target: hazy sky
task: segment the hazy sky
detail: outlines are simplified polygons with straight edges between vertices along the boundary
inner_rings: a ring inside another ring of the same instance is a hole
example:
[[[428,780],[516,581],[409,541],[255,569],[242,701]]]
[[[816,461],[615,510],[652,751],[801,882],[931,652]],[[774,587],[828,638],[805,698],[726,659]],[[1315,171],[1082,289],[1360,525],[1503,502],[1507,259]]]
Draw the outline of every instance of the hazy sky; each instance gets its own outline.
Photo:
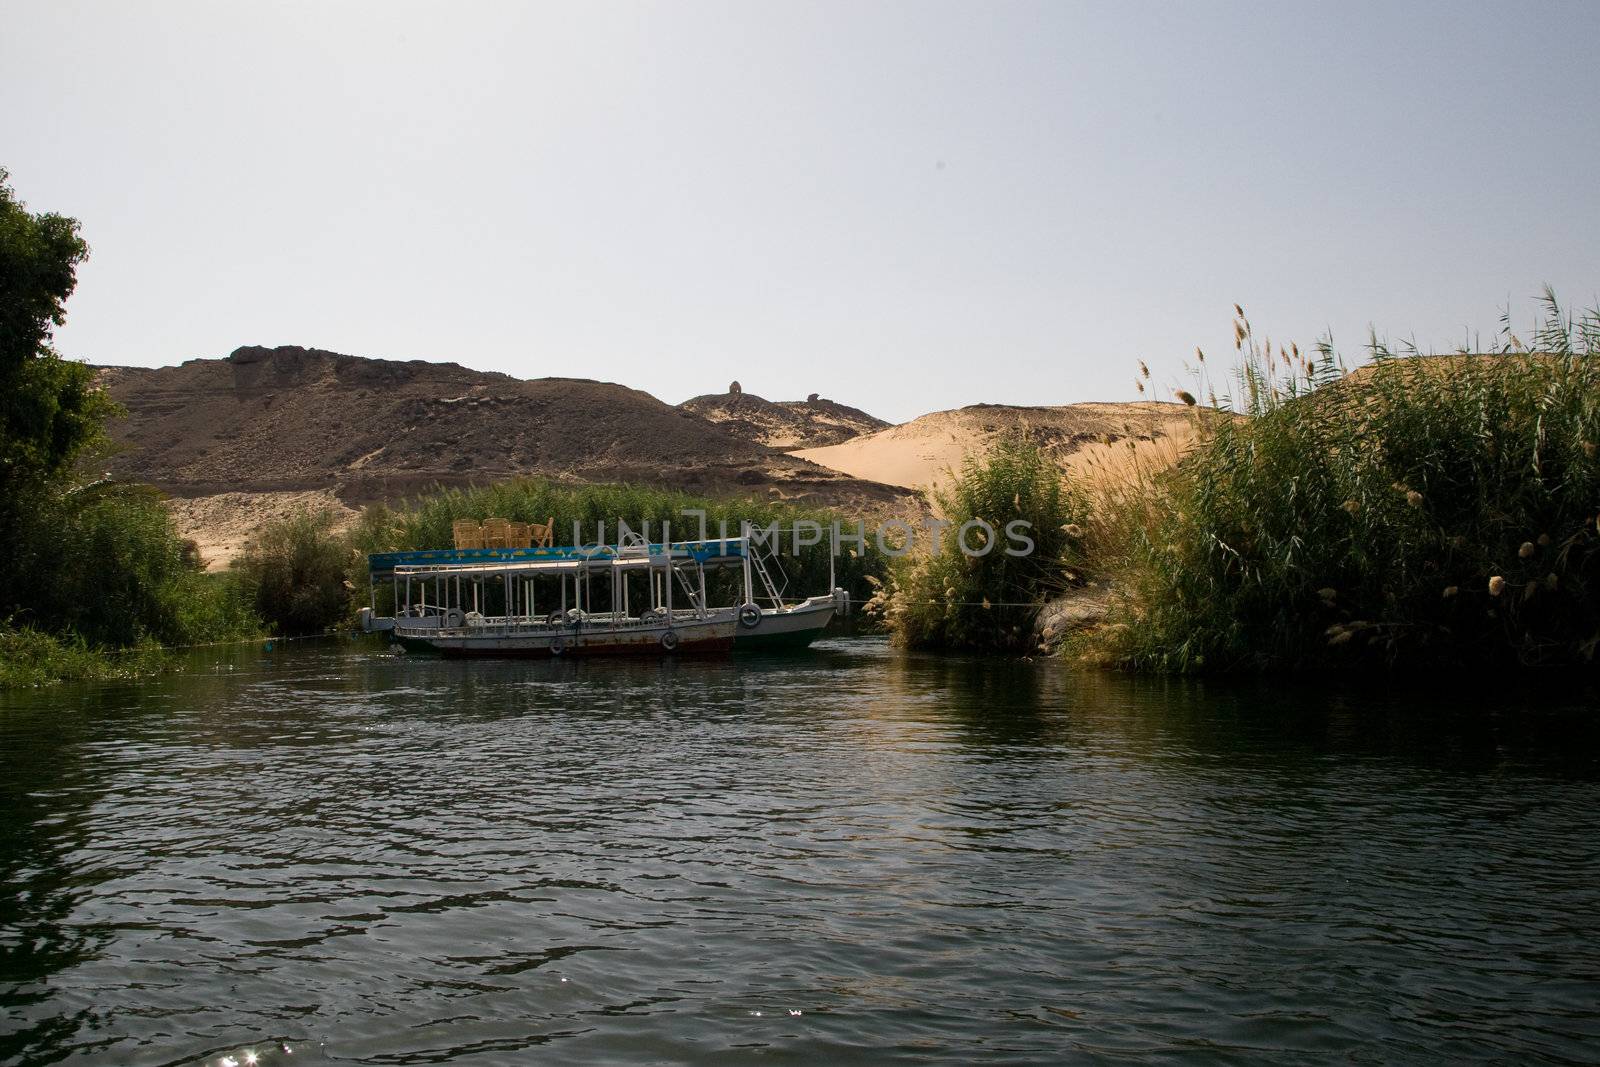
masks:
[[[1132,398],[1136,357],[1173,383],[1196,344],[1231,355],[1230,305],[1243,302],[1261,334],[1308,343],[1327,329],[1355,356],[1368,328],[1448,350],[1475,328],[1489,335],[1508,297],[1520,322],[1545,281],[1573,304],[1593,303],[1600,288],[1600,93],[1593,78],[1600,3],[1537,4],[721,3],[98,3],[10,0],[0,23],[0,163],[29,207],[78,216],[93,250],[57,342],[66,354],[95,362],[156,365],[224,355],[240,344],[299,344],[370,356],[448,360],[527,377],[562,375],[621,381],[673,402],[741,380],[748,391],[781,400],[816,391],[893,419],[975,402],[1046,403]]]

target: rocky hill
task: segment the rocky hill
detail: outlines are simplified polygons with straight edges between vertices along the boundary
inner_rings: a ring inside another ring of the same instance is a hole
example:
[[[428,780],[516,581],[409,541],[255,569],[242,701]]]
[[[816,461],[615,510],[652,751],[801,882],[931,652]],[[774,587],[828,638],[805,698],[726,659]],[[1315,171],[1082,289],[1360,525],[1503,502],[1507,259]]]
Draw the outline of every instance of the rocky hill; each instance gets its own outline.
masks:
[[[522,380],[445,363],[387,361],[290,346],[239,348],[223,360],[191,360],[179,366],[153,369],[106,367],[100,379],[128,414],[112,423],[112,436],[123,448],[110,463],[117,476],[150,483],[180,497],[197,497],[229,492],[331,490],[348,502],[393,500],[439,485],[479,484],[527,473],[585,481],[637,481],[706,493],[767,495],[847,506],[884,507],[907,498],[905,490],[865,481],[784,454],[730,428],[621,385],[575,379]]]
[[[162,369],[101,367],[100,380],[127,412],[109,427],[121,449],[108,463],[114,476],[156,485],[173,496],[174,517],[213,565],[223,565],[265,519],[312,503],[331,507],[348,522],[360,504],[404,499],[438,486],[483,484],[524,474],[576,481],[631,481],[721,496],[761,495],[836,506],[866,518],[917,515],[927,508],[926,490],[937,487],[967,454],[984,451],[1003,434],[1023,430],[1047,448],[1067,470],[1090,482],[1118,482],[1173,463],[1192,438],[1192,414],[1180,405],[1147,403],[1020,407],[981,405],[934,413],[898,426],[825,399],[775,403],[740,391],[702,396],[675,407],[638,390],[591,380],[556,378],[524,380],[447,363],[385,361],[297,347],[244,347],[223,359],[201,359]]]
[[[891,424],[858,409],[813,395],[805,401],[771,401],[736,389],[726,393],[699,396],[684,402],[680,407],[710,421],[721,425],[748,440],[784,451],[831,445],[887,428]]]

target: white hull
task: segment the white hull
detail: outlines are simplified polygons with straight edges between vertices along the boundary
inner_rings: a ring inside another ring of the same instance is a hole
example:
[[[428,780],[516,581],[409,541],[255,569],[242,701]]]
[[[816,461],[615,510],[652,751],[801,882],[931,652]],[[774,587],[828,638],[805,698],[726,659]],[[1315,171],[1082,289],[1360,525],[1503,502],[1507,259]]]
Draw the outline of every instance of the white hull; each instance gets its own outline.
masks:
[[[837,612],[837,602],[834,596],[817,596],[792,606],[780,609],[764,608],[754,625],[746,625],[742,620],[737,632],[736,649],[758,649],[765,645],[794,647],[807,644],[822,632]]]

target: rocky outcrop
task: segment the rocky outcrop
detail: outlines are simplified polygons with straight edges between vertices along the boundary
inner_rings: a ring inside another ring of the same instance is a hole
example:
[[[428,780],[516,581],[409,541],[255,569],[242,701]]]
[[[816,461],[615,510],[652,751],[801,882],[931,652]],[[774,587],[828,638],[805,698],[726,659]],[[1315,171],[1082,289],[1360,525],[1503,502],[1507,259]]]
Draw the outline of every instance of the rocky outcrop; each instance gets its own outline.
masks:
[[[1112,591],[1103,584],[1092,584],[1072,589],[1059,597],[1046,602],[1035,617],[1034,634],[1036,647],[1043,653],[1053,653],[1070,634],[1096,627],[1106,620],[1112,605]]]
[[[804,401],[771,401],[739,389],[736,381],[728,393],[702,395],[684,402],[680,407],[721,426],[746,440],[780,451],[823,446],[841,442],[888,427],[889,423],[858,409],[824,399],[814,392]]]

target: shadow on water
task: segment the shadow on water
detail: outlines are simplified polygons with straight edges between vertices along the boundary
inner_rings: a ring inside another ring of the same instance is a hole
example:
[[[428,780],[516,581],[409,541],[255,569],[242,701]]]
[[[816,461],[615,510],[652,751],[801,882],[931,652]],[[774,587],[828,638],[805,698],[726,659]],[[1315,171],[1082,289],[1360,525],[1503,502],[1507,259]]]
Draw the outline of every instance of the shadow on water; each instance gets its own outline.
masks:
[[[1056,661],[893,652],[880,645],[865,653],[892,691],[892,705],[908,713],[937,715],[961,731],[962,740],[978,745],[1049,746],[1116,738],[1126,752],[1210,761],[1315,761],[1335,757],[1381,758],[1409,765],[1467,772],[1517,765],[1581,777],[1600,777],[1600,694],[1584,683],[1558,679],[1538,684],[1425,684],[1412,680],[1368,682],[1246,677],[1199,679],[1074,670]],[[833,651],[842,662],[859,653]]]
[[[1335,681],[1274,678],[1194,679],[1073,670],[1056,661],[896,651],[880,638],[827,640],[805,654],[702,660],[455,661],[397,653],[376,640],[324,644],[277,656],[254,656],[256,667],[297,663],[296,654],[309,654],[326,669],[296,672],[289,685],[333,698],[343,692],[358,702],[377,689],[399,692],[389,711],[394,714],[496,717],[578,707],[600,715],[724,713],[740,706],[797,711],[832,705],[875,706],[875,713],[909,719],[924,717],[950,724],[969,743],[1025,746],[1069,743],[1073,736],[1115,735],[1150,752],[1238,757],[1355,756],[1388,758],[1430,767],[1488,770],[1509,760],[1582,776],[1600,772],[1596,741],[1600,743],[1600,696],[1592,687],[1564,682],[1498,684]],[[225,691],[231,675],[202,663],[194,674],[206,698]]]
[[[1582,777],[1600,775],[1596,752],[1600,731],[1593,694],[1580,684],[1551,685],[1536,691],[1505,686],[1426,685],[1413,680],[1331,683],[1327,680],[1150,678],[1100,675],[1093,684],[1117,689],[1117,700],[1130,710],[1128,729],[1142,731],[1155,742],[1211,756],[1232,756],[1239,759],[1322,760],[1337,757],[1389,760],[1421,768],[1466,772],[1485,772],[1517,766]]]

